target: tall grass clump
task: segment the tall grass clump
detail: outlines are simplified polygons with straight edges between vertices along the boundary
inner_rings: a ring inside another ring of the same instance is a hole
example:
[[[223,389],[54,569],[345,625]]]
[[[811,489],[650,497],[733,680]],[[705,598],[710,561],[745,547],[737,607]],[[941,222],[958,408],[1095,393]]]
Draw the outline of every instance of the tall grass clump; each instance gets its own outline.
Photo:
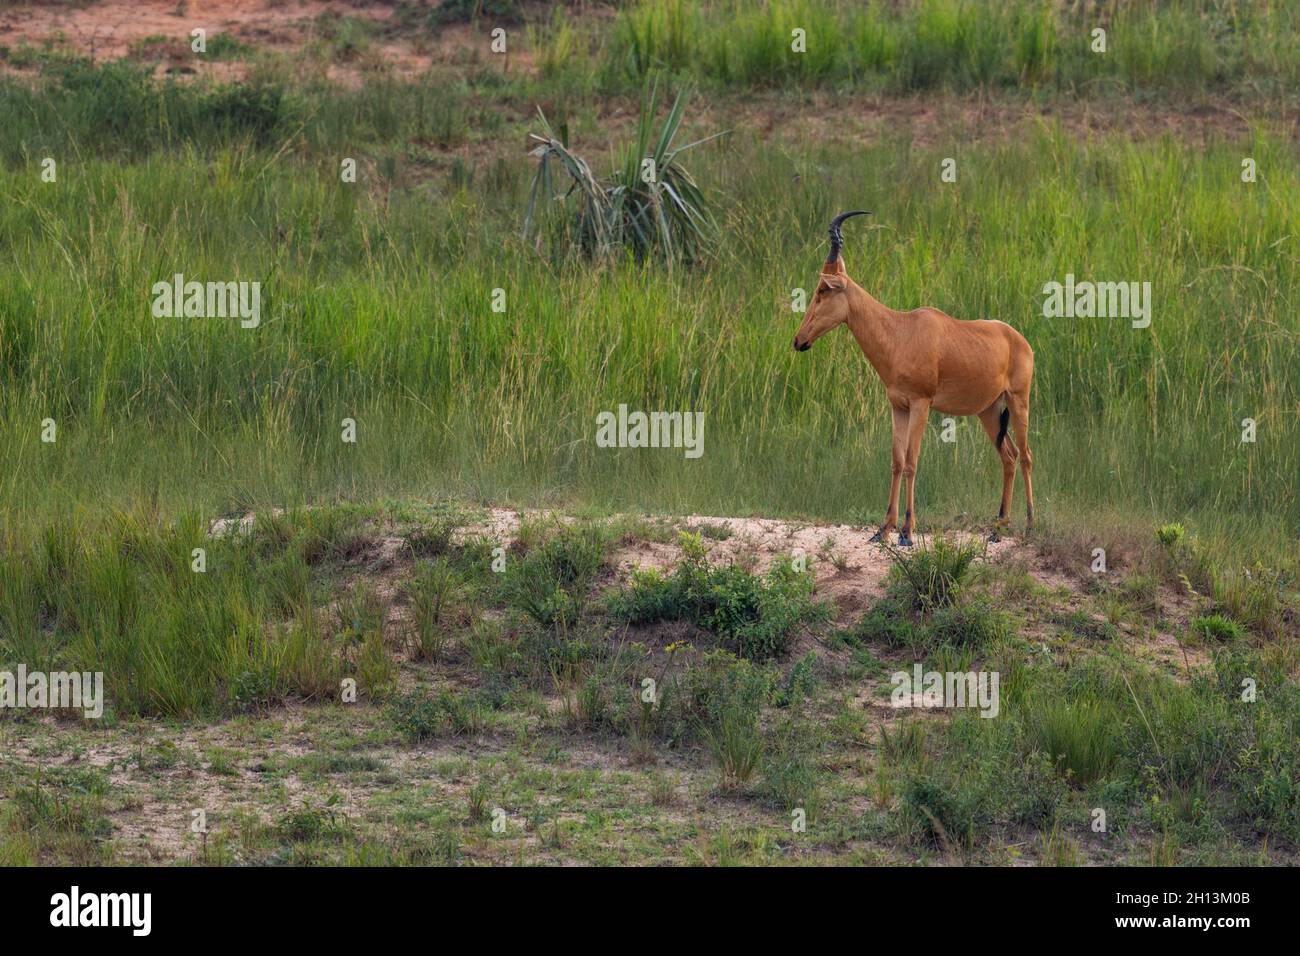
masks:
[[[410,642],[417,656],[424,660],[439,661],[444,654],[454,626],[466,623],[466,595],[462,574],[446,557],[418,563],[405,586],[405,592],[411,608],[410,631]]]
[[[927,612],[953,606],[974,563],[983,553],[981,546],[973,542],[959,543],[942,536],[935,536],[929,544],[922,544],[909,554],[899,549],[890,547],[889,552],[893,560],[889,574],[890,587],[893,592],[907,601],[913,610]]]
[[[1069,701],[1043,695],[1031,699],[1022,713],[1026,736],[1032,747],[1045,754],[1063,775],[1080,786],[1086,786],[1104,778],[1117,761],[1121,748],[1121,724],[1118,710],[1095,700]]]
[[[103,523],[51,524],[36,541],[10,540],[0,559],[0,661],[7,664],[103,673],[108,708],[117,714],[190,716],[251,710],[292,697],[317,700],[336,693],[342,676],[356,676],[364,696],[383,696],[391,680],[390,666],[382,646],[382,611],[360,594],[339,603],[335,620],[326,619],[312,604],[317,573],[307,558],[315,538],[311,519],[300,517],[262,521],[248,535],[207,536],[205,522],[192,512],[171,523],[135,513],[111,515]]]
[[[698,730],[719,769],[723,790],[738,790],[748,784],[762,766],[765,746],[759,720],[762,707],[767,701],[772,689],[771,672],[741,659],[715,670],[715,678],[707,684],[707,691],[698,699]]]

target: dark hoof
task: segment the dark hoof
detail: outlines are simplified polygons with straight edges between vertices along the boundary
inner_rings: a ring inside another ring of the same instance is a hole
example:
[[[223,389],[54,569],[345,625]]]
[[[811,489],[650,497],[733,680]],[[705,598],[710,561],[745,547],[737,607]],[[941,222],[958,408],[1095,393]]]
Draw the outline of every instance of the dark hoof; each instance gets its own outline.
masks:
[[[905,533],[901,533],[898,538],[897,545],[900,547],[913,547],[913,542],[909,534]]]
[[[868,539],[870,543],[878,543],[883,541],[885,532],[884,529],[878,530],[878,531]]]
[[[1009,523],[1004,515],[1000,515],[993,521],[993,527],[987,539],[988,543],[995,543],[1001,541],[1001,532],[1008,530]]]

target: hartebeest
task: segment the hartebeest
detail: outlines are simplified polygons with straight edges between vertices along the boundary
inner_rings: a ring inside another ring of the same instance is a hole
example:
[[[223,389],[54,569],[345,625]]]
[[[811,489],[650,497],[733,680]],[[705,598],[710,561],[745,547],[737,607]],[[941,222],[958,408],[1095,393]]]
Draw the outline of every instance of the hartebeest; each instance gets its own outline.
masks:
[[[819,336],[845,323],[884,385],[892,411],[892,479],[888,506],[882,526],[872,540],[882,540],[896,525],[901,479],[907,478],[907,507],[897,544],[910,547],[914,525],[914,486],[922,436],[930,409],[957,415],[977,415],[1002,459],[1004,485],[994,538],[1008,518],[1018,457],[1024,478],[1029,528],[1033,523],[1032,458],[1028,441],[1029,398],[1033,368],[1033,352],[1023,335],[1001,321],[957,320],[930,306],[900,313],[883,305],[847,276],[840,253],[843,242],[840,227],[845,218],[868,213],[856,211],[835,216],[830,225],[830,249],[814,296],[792,345],[796,351],[806,351]],[[1015,433],[1014,443],[1008,434],[1008,419]]]

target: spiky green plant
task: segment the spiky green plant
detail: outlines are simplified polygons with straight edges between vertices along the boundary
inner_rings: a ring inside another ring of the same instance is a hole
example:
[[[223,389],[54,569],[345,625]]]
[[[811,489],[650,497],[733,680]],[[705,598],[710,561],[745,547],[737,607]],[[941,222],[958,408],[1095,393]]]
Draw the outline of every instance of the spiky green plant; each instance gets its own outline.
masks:
[[[563,215],[552,238],[554,253],[577,251],[591,259],[603,258],[626,248],[639,261],[650,258],[670,264],[694,262],[708,249],[717,229],[704,197],[693,176],[680,162],[681,153],[723,134],[719,134],[678,147],[672,145],[684,117],[685,97],[679,92],[657,135],[654,128],[657,91],[653,86],[643,95],[636,139],[623,150],[621,162],[606,178],[595,177],[588,162],[568,147],[567,127],[563,123],[557,134],[539,107],[538,116],[545,135],[529,134],[538,145],[529,153],[540,160],[530,188],[523,230],[524,239],[535,238],[540,249],[545,212],[560,203]],[[560,173],[569,178],[570,186],[561,193]]]

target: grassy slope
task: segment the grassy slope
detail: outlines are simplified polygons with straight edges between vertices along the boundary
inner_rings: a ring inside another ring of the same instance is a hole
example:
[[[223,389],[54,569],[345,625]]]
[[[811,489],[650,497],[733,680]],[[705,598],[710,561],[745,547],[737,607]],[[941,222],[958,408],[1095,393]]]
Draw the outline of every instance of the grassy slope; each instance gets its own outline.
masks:
[[[947,597],[843,559],[845,529],[826,529],[814,566],[821,589],[849,597],[888,590],[866,613],[811,604],[781,555],[795,528],[772,528],[761,541],[717,523],[693,527],[709,537],[675,548],[675,522],[634,520],[559,525],[540,518],[502,528],[482,516],[412,505],[317,510],[258,521],[248,533],[210,541],[206,576],[170,570],[165,532],[129,525],[58,568],[39,560],[33,589],[55,620],[55,661],[87,667],[90,647],[71,623],[97,574],[130,582],[122,631],[101,620],[95,640],[106,654],[138,657],[105,662],[110,711],[94,725],[17,714],[0,722],[7,757],[0,763],[0,862],[628,863],[1261,863],[1291,860],[1300,831],[1294,639],[1264,641],[1239,629],[1203,624],[1204,605],[1174,598],[1168,584],[1188,554],[1166,552],[1160,575],[1062,578],[1033,550],[1014,544],[969,565],[955,551],[922,551],[913,567],[950,570],[958,584]],[[999,716],[890,708],[891,673],[917,663],[936,670],[998,670],[1002,680]],[[745,610],[754,585],[767,590],[756,611],[780,656],[751,663],[725,653],[740,646],[718,622]],[[182,621],[183,656],[162,662],[136,637]],[[672,555],[667,577],[639,576],[629,590],[621,561]],[[226,636],[236,607],[288,625]],[[711,595],[705,615],[668,582],[684,574]],[[490,544],[509,544],[505,574],[492,574]],[[358,703],[339,702],[340,676],[357,680]],[[193,808],[207,811],[208,838],[188,831]],[[1243,674],[1258,682],[1258,702],[1239,699]],[[941,603],[921,614],[909,609],[920,594]],[[1097,806],[1107,811],[1106,832],[1089,829]],[[643,702],[644,678],[656,680],[656,704]],[[794,811],[807,813],[806,832],[789,829]],[[119,572],[96,571],[118,554]]]

